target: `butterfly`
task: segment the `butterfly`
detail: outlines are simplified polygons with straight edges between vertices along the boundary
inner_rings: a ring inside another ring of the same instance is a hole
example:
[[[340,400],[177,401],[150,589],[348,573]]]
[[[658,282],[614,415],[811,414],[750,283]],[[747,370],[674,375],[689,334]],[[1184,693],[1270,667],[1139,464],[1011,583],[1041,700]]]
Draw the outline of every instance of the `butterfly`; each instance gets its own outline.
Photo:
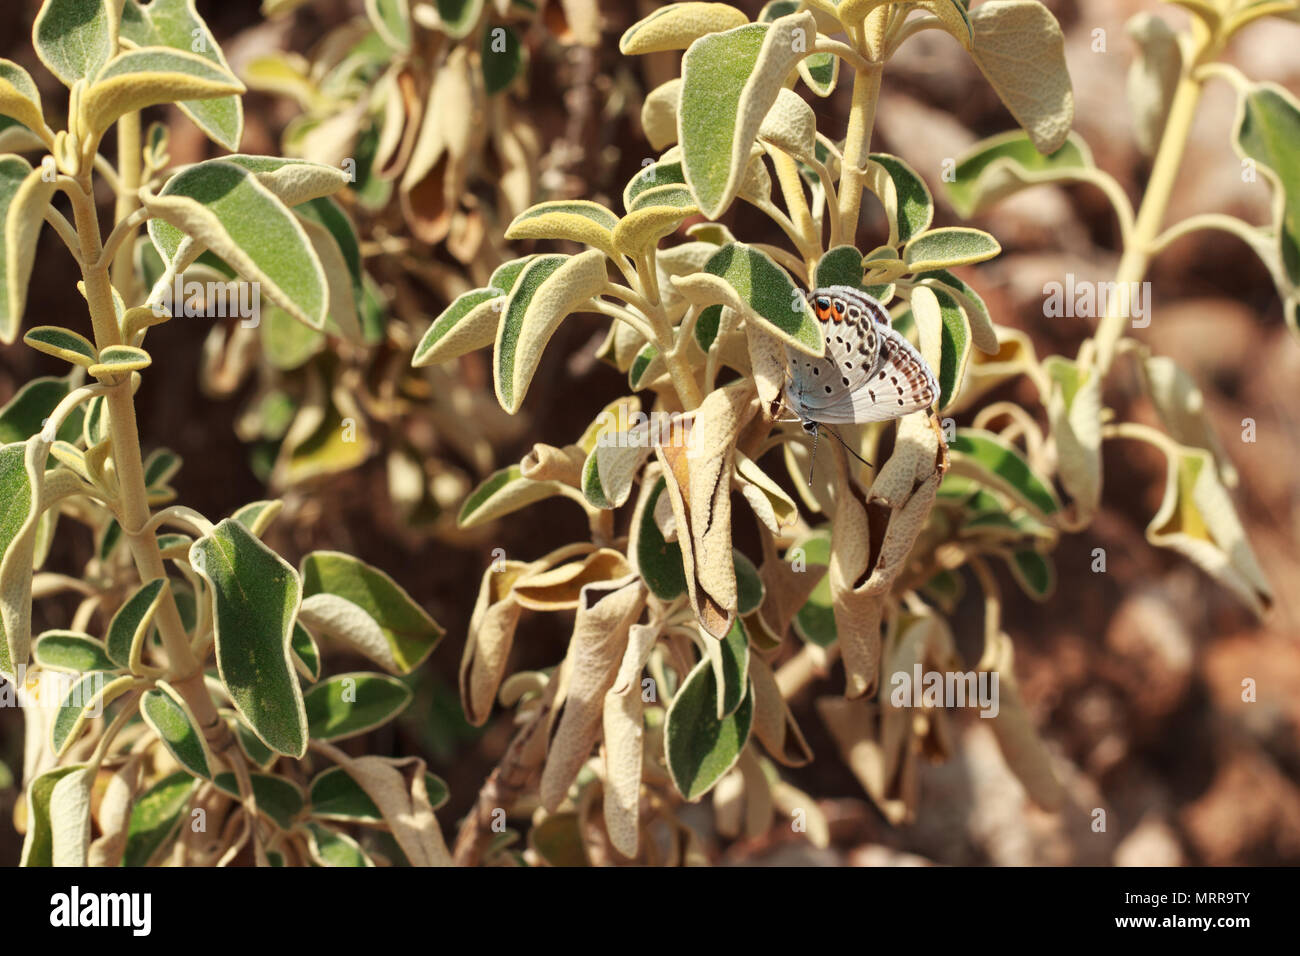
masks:
[[[853,287],[838,285],[814,289],[808,298],[817,320],[822,323],[826,347],[821,359],[787,348],[790,377],[785,390],[786,401],[809,434],[818,435],[820,425],[857,424],[895,419],[931,406],[939,396],[938,382],[919,351],[892,327],[890,315],[879,301]]]

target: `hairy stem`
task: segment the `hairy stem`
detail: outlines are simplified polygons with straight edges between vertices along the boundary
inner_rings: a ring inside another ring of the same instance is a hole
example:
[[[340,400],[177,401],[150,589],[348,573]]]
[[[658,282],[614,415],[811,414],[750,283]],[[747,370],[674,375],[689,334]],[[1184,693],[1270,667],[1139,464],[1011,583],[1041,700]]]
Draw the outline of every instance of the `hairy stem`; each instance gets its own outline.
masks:
[[[840,234],[844,242],[856,244],[856,236],[860,215],[864,181],[863,168],[868,158],[877,102],[880,90],[883,63],[872,63],[868,68],[855,70],[849,125],[845,143],[841,174],[841,186],[839,193]]]
[[[167,576],[154,532],[147,529],[150,516],[130,378],[129,374],[107,387],[106,397],[113,454],[120,490],[119,512],[123,531],[143,583]],[[97,349],[121,343],[109,273],[109,263],[104,260],[98,213],[94,205],[91,180],[88,174],[79,182],[81,189],[69,189],[82,253],[82,272]],[[220,722],[210,697],[202,685],[201,663],[193,655],[172,592],[166,588],[155,618],[164,645],[170,674],[178,691],[184,695],[200,725],[206,729]]]
[[[122,224],[138,206],[137,192],[142,174],[141,129],[140,113],[136,111],[123,115],[117,122],[117,155],[118,186],[116,194],[115,223]],[[128,306],[135,300],[133,254],[134,243],[129,241],[134,235],[135,224],[131,224],[113,254],[111,279]]]
[[[1156,249],[1156,242],[1177,177],[1203,87],[1193,68],[1186,67],[1173,96],[1167,120],[1155,158],[1151,175],[1128,242],[1122,256],[1115,279],[1117,288],[1127,289],[1143,280]],[[1095,351],[1089,356],[1081,355],[1080,362],[1094,364],[1102,377],[1108,372],[1128,320],[1127,296],[1109,296],[1105,315],[1100,322],[1095,338]],[[1188,61],[1195,64],[1195,56]]]

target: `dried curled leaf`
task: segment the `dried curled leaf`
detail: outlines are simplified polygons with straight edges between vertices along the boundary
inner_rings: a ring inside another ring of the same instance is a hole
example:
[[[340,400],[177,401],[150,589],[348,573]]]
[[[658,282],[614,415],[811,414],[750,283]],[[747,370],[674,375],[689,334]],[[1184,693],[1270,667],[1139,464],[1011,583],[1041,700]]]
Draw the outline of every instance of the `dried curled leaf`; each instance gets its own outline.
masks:
[[[604,706],[604,697],[614,684],[627,647],[630,627],[640,614],[645,602],[646,588],[639,576],[632,574],[618,580],[590,584],[583,587],[566,662],[567,686],[563,711],[552,739],[540,784],[541,803],[552,813],[559,807],[599,736]]]

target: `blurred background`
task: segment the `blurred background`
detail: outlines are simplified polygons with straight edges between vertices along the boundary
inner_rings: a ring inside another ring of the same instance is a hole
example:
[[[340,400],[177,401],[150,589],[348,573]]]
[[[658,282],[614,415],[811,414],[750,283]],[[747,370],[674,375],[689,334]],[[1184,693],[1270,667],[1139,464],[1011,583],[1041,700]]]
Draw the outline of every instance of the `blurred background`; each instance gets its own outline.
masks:
[[[1247,247],[1221,233],[1199,233],[1175,243],[1154,264],[1152,323],[1135,336],[1189,371],[1204,391],[1210,420],[1241,479],[1233,497],[1277,599],[1262,623],[1178,555],[1148,546],[1142,533],[1162,498],[1166,470],[1160,454],[1129,441],[1106,446],[1104,509],[1088,533],[1063,538],[1056,551],[1058,591],[1046,605],[1032,604],[1005,578],[1005,616],[1025,697],[1065,773],[1072,804],[1056,815],[1033,808],[974,711],[960,715],[955,758],[923,770],[916,822],[891,828],[866,798],[811,709],[813,697],[843,690],[838,668],[815,682],[793,706],[817,759],[788,777],[818,800],[831,823],[832,846],[820,851],[778,828],[761,841],[712,841],[711,855],[723,863],[871,864],[1248,865],[1300,863],[1300,402],[1300,342],[1286,329],[1270,276]],[[346,550],[390,572],[447,630],[447,638],[415,676],[416,703],[384,732],[344,744],[350,752],[421,754],[449,784],[452,800],[438,815],[449,838],[512,734],[509,716],[499,713],[481,730],[463,722],[455,676],[478,583],[495,547],[528,559],[587,534],[584,515],[561,498],[543,503],[464,541],[410,533],[393,503],[381,453],[351,470],[298,485],[267,540],[291,561],[317,547]],[[620,58],[616,41],[626,26],[658,4],[601,2],[602,39],[595,48],[564,44],[539,25],[523,34],[530,67],[516,94],[539,133],[538,199],[584,197],[618,208],[623,184],[653,154],[639,132],[640,98],[676,71],[677,55]],[[1043,317],[1043,286],[1068,274],[1105,281],[1115,273],[1117,228],[1107,202],[1088,187],[1035,189],[1011,198],[974,223],[999,238],[1004,254],[962,274],[985,298],[996,322],[1026,330],[1041,355],[1076,352],[1093,319]],[[254,457],[234,428],[248,389],[208,396],[199,387],[208,320],[181,318],[150,334],[155,359],[137,398],[145,449],[167,445],[186,461],[173,483],[182,502],[215,518],[267,494]],[[900,154],[930,183],[938,204],[936,226],[959,222],[938,188],[944,160],[1014,123],[955,40],[931,30],[908,41],[886,71],[873,148]],[[1135,143],[1124,92],[1132,49],[1124,23],[1142,10],[1182,27],[1183,11],[1143,0],[1046,0],[1065,31],[1076,102],[1075,129],[1134,198],[1150,169]],[[496,467],[516,461],[536,442],[571,443],[604,404],[625,392],[624,378],[594,358],[607,321],[582,315],[565,323],[545,359],[522,418],[494,446]],[[1230,143],[1236,96],[1216,83],[1204,98],[1170,210],[1171,220],[1210,209],[1267,222],[1271,192],[1264,177],[1246,183]],[[314,0],[284,19],[265,21],[255,0],[197,0],[233,67],[276,48],[308,54],[328,31],[361,12],[361,0]],[[1300,92],[1300,25],[1269,19],[1243,30],[1226,55],[1251,76]],[[47,229],[39,251],[25,326],[85,317],[67,253]],[[29,51],[37,0],[0,6],[0,53],[35,75],[48,108],[61,111],[67,95]],[[284,98],[251,92],[245,99],[244,152],[274,154],[299,107]],[[511,670],[550,667],[562,657],[568,636],[563,615],[529,616],[521,626]],[[0,403],[33,376],[64,373],[60,364],[17,343],[0,351]],[[1124,417],[1155,423],[1131,366],[1121,361],[1105,400]],[[46,569],[77,573],[94,552],[89,533],[65,521]],[[172,125],[172,161],[190,163],[217,151],[181,114],[159,111]],[[21,782],[0,770],[0,862],[16,862],[21,842],[10,821]],[[23,728],[18,710],[0,710],[0,761],[20,777]],[[977,587],[953,618],[961,648],[977,647],[982,620]],[[818,104],[826,134],[842,137],[848,89]],[[445,248],[415,242],[409,254],[446,274],[459,268]],[[430,321],[449,301],[428,286],[401,292]],[[72,609],[47,601],[36,610],[33,632],[67,625]],[[490,376],[482,353],[467,357],[460,373],[490,394]],[[883,219],[865,222],[858,244],[868,249]],[[1091,572],[1094,548],[1106,549],[1107,573]],[[1033,399],[1012,383],[994,397]],[[1256,422],[1256,441],[1241,440],[1245,418]],[[1241,699],[1247,677],[1258,686],[1254,703]],[[1106,811],[1104,832],[1094,829],[1097,807]],[[762,3],[734,0],[754,16]],[[399,236],[401,217],[383,227]]]

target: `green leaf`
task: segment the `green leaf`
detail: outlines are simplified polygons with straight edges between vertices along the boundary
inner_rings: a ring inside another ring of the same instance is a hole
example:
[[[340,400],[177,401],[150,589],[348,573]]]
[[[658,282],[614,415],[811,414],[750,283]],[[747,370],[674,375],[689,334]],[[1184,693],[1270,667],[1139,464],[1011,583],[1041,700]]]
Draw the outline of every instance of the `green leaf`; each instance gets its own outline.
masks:
[[[738,599],[737,616],[744,616],[753,612],[762,604],[765,594],[765,588],[757,569],[747,556],[738,550],[733,549],[733,560],[736,574]]]
[[[124,114],[151,106],[183,100],[196,101],[236,98],[244,92],[244,86],[226,69],[192,52],[153,46],[120,52],[94,77],[80,98],[80,120],[88,136],[96,137],[104,133]]]
[[[127,0],[122,10],[121,35],[142,47],[167,47],[200,55],[230,75],[230,68],[214,36],[196,11],[194,0],[153,0],[145,6],[138,0]],[[237,95],[211,99],[182,101],[178,105],[212,141],[231,151],[236,151],[242,138],[243,120],[242,98]]]
[[[427,331],[416,348],[412,361],[412,366],[421,367],[447,361],[494,343],[504,302],[503,294],[495,288],[474,289],[459,296],[437,318]]]
[[[379,824],[383,822],[382,814],[364,789],[341,767],[330,767],[318,774],[311,782],[309,798],[312,816],[316,818],[358,823]]]
[[[1026,595],[1039,602],[1046,601],[1055,589],[1055,569],[1050,557],[1031,549],[1021,549],[1007,556],[1007,563],[1014,577]]]
[[[24,336],[24,342],[36,350],[64,360],[73,364],[88,368],[97,361],[97,353],[93,344],[83,336],[70,330],[51,326],[41,326],[29,330]]]
[[[326,348],[327,341],[324,333],[295,320],[289,313],[276,306],[269,306],[262,317],[259,327],[263,355],[272,367],[281,371],[291,371],[300,367]]]
[[[484,524],[536,502],[562,493],[563,484],[553,481],[536,481],[523,477],[517,465],[512,465],[496,472],[478,486],[466,499],[458,516],[458,527],[464,529]]]
[[[46,420],[58,404],[71,392],[71,384],[68,378],[41,377],[27,381],[0,411],[0,445],[24,441],[42,432]],[[65,441],[75,441],[81,429],[81,414],[74,413],[65,420],[56,437]]]
[[[260,291],[298,320],[316,329],[323,329],[328,307],[327,285],[322,266],[301,224],[280,199],[249,170],[226,161],[209,161],[190,167],[172,177],[157,197],[143,190],[141,203],[157,217],[149,222],[149,235],[166,262],[175,260],[186,234],[218,255],[246,280],[260,283]]]
[[[467,35],[477,23],[483,10],[484,0],[436,0],[437,11],[447,34],[454,39],[460,39]]]
[[[27,832],[25,836],[19,865],[25,867],[48,867],[54,865],[54,834],[55,822],[51,818],[51,802],[56,785],[70,775],[87,769],[83,763],[51,768],[38,776],[28,785],[26,797],[27,807]]]
[[[366,0],[365,5],[366,14],[379,36],[392,48],[401,52],[409,51],[411,44],[411,19],[407,0]]]
[[[109,433],[109,428],[107,402],[103,396],[96,396],[87,403],[82,426],[82,436],[88,449],[92,448],[106,440]]]
[[[3,625],[3,636],[0,640],[0,675],[13,682],[17,667],[26,665],[30,644],[31,581],[37,523],[41,464],[35,461],[26,442],[0,446],[0,583],[0,621]]]
[[[507,299],[495,342],[493,368],[497,398],[503,409],[512,414],[518,410],[539,364],[543,350],[561,321],[568,315],[583,308],[608,282],[606,256],[598,250],[590,250],[575,256],[541,255],[525,266]]]
[[[681,549],[677,542],[666,542],[654,518],[655,508],[659,498],[666,490],[666,479],[661,475],[647,494],[643,496],[633,520],[633,530],[629,551],[636,568],[651,592],[662,601],[670,601],[685,593],[687,586]]]
[[[330,300],[327,329],[333,333],[354,339],[364,338],[360,312],[366,297],[366,276],[363,269],[359,239],[352,221],[332,196],[319,196],[295,206],[294,213],[302,220],[326,271]],[[338,275],[327,264],[327,259],[343,262],[347,270],[346,276]]]
[[[340,740],[359,735],[387,723],[408,706],[413,694],[400,680],[383,674],[351,673],[333,676],[315,685],[304,696],[310,734],[313,738],[328,741]]]
[[[667,185],[686,185],[685,174],[679,158],[670,160],[666,158],[670,155],[679,156],[679,151],[673,149],[658,161],[643,166],[641,170],[630,179],[623,193],[624,210],[630,210],[640,195],[648,190]]]
[[[88,719],[101,715],[103,711],[111,702],[134,686],[134,680],[130,675],[122,676],[97,671],[84,674],[72,685],[60,702],[59,707],[51,722],[50,737],[52,748],[56,755],[62,756],[80,736]]]
[[[691,301],[698,305],[722,304],[730,307],[763,330],[800,351],[820,356],[824,350],[822,333],[802,291],[785,271],[760,250],[738,243],[727,243],[709,259],[702,273],[673,279],[674,285]]]
[[[330,767],[318,774],[312,781],[310,787],[310,812],[314,818],[372,825],[383,824],[383,817],[371,798],[351,776],[340,767]],[[435,775],[426,771],[424,775],[425,786],[432,809],[437,810],[449,800],[449,793],[446,783]]]
[[[885,153],[872,153],[869,158],[868,169],[877,173],[868,182],[884,206],[890,226],[889,245],[896,246],[924,233],[930,226],[934,213],[933,199],[927,186],[911,167],[899,158]]]
[[[748,17],[733,6],[716,2],[680,2],[663,5],[627,29],[619,40],[619,49],[625,56],[684,49],[700,37],[730,29],[748,23]]]
[[[141,698],[140,708],[143,719],[157,735],[178,763],[195,776],[209,778],[211,774],[207,744],[189,707],[181,696],[167,682],[159,681],[156,690],[148,690]]]
[[[207,581],[212,595],[216,654],[220,676],[239,714],[265,743],[279,753],[301,758],[307,748],[307,726],[302,694],[289,657],[293,625],[301,600],[302,588],[296,571],[239,523],[227,518],[190,548],[190,565]]]
[[[739,616],[737,616],[726,636],[715,644],[710,637],[704,638],[713,670],[715,685],[723,688],[723,692],[717,703],[716,718],[721,720],[735,712],[745,700],[748,686],[750,654],[748,634]]]
[[[974,289],[958,277],[944,270],[918,274],[913,277],[916,283],[933,287],[940,286],[954,298],[965,314],[973,344],[981,351],[990,354],[996,354],[999,348],[996,333],[987,307],[982,299]]]
[[[686,800],[694,803],[710,790],[735,764],[749,738],[753,715],[752,695],[748,691],[735,712],[721,720],[717,718],[718,694],[715,676],[708,660],[702,660],[695,666],[673,698],[665,719],[664,734],[666,759],[675,787]]]
[[[269,769],[280,756],[266,746],[239,716],[232,711],[222,711],[227,717],[242,750],[253,764],[264,770]]]
[[[1100,504],[1102,482],[1101,442],[1102,382],[1096,371],[1082,369],[1074,362],[1059,356],[1050,356],[1041,364],[1052,385],[1046,402],[1049,424],[1056,447],[1057,471],[1061,485],[1074,501],[1074,518],[1081,522],[1089,521]]]
[[[854,246],[842,245],[828,250],[818,262],[815,274],[815,287],[819,288],[835,285],[844,285],[856,289],[861,289],[864,272],[862,255]]]
[[[702,350],[707,353],[711,348],[719,330],[721,322],[722,306],[718,304],[703,308],[696,322],[694,333],[697,342]]]
[[[634,358],[628,374],[628,380],[630,389],[635,392],[648,387],[651,382],[666,373],[667,367],[657,347],[652,343],[645,343],[638,352]]]
[[[296,661],[302,666],[298,669],[306,678],[312,681],[319,679],[321,672],[321,663],[319,651],[313,638],[308,630],[299,622],[295,622],[291,645]]]
[[[944,182],[949,199],[957,213],[966,219],[977,215],[1004,198],[1030,186],[1045,183],[1075,181],[1094,168],[1091,152],[1084,141],[1072,132],[1058,149],[1046,155],[1039,152],[1024,131],[1013,131],[981,141],[956,161],[953,180]]]
[[[509,240],[532,239],[562,239],[586,244],[614,256],[613,232],[620,218],[601,204],[583,200],[555,200],[536,204],[517,216],[506,230],[505,238]]]
[[[746,24],[724,32],[707,34],[694,41],[683,57],[679,117],[679,137],[687,179],[701,211],[707,218],[717,219],[738,195],[758,131],[789,75],[810,48],[817,33],[814,15],[806,11],[763,24]]]
[[[519,73],[522,63],[522,48],[517,35],[511,27],[501,24],[494,24],[484,30],[481,53],[485,92],[491,96],[508,88]]]
[[[146,488],[154,488],[164,484],[176,474],[182,464],[179,456],[165,448],[159,448],[150,454],[144,464],[144,475]]]
[[[89,367],[89,374],[97,378],[112,377],[143,369],[149,366],[152,360],[148,352],[140,348],[124,345],[110,345],[100,351],[97,362]]]
[[[71,88],[77,80],[92,78],[108,61],[117,46],[117,16],[111,0],[44,0],[33,27],[33,41],[37,55],[49,70],[66,86]]]
[[[28,130],[45,135],[46,126],[38,88],[27,71],[11,60],[0,58],[0,116],[12,118]]]
[[[117,665],[108,656],[102,643],[89,635],[80,632],[64,630],[52,630],[42,633],[34,642],[32,653],[34,661],[44,669],[72,673],[80,673],[90,671],[113,671]]]
[[[318,594],[329,594],[346,600],[369,616],[378,630],[387,651],[384,660],[391,660],[396,673],[409,674],[425,660],[445,634],[444,630],[387,574],[351,556],[337,552],[317,551],[306,556],[301,564],[304,600],[310,600]]]
[[[1280,87],[1269,85],[1256,85],[1242,98],[1234,141],[1240,152],[1266,169],[1282,194],[1281,211],[1277,240],[1280,246],[1282,262],[1292,285],[1300,285],[1300,172],[1297,168],[1296,158],[1300,143],[1300,108],[1293,97]]]
[[[375,865],[355,840],[345,834],[309,821],[305,826],[308,834],[310,852],[314,861],[323,866],[334,867],[371,867]]]
[[[1040,516],[1049,516],[1060,510],[1060,503],[1051,487],[1035,474],[1019,451],[1004,439],[990,432],[962,427],[948,446],[952,455],[952,470],[955,475],[973,478],[981,483],[1010,495]]]
[[[802,573],[819,575],[819,580],[804,605],[797,611],[793,621],[796,632],[805,641],[824,648],[833,645],[838,636],[833,607],[834,603],[827,571],[830,557],[830,533],[826,530],[819,530],[792,545],[785,555],[786,563],[793,563],[797,557],[801,562]]]
[[[618,223],[613,234],[613,243],[619,253],[634,256],[651,254],[660,241],[677,230],[683,221],[699,211],[690,189],[683,185],[668,183],[652,187],[638,193],[629,206],[627,216]]]
[[[305,797],[297,785],[283,778],[261,773],[250,773],[252,791],[257,803],[257,809],[282,830],[290,830],[306,805]],[[213,781],[217,788],[238,799],[238,786],[234,773],[224,772],[217,775]]]
[[[980,230],[963,227],[942,227],[922,233],[910,240],[903,248],[903,259],[911,273],[918,273],[976,263],[990,259],[1001,253],[1001,245],[990,235]]]
[[[258,182],[301,217],[325,222],[320,207],[315,207],[314,200],[330,196],[344,188],[348,181],[347,175],[339,168],[307,160],[254,154],[234,154],[220,157],[220,162],[235,165],[253,174]]]
[[[840,59],[832,54],[814,54],[799,62],[798,69],[800,76],[808,87],[819,97],[827,97],[834,91],[838,77]],[[774,0],[765,5],[760,12],[758,22],[766,23],[791,14],[797,13],[801,5],[797,0]]]
[[[963,382],[970,353],[970,339],[964,314],[953,297],[942,288],[922,287],[914,290],[912,300],[914,319],[917,323],[923,354],[936,372],[940,388],[940,397],[938,408],[941,413],[952,403],[959,393]],[[933,361],[937,353],[938,362]]]
[[[0,342],[11,344],[16,337],[24,311],[38,240],[44,221],[45,212],[56,188],[56,181],[47,181],[41,170],[33,170],[25,160],[16,156],[0,157],[0,312]]]
[[[159,855],[162,849],[170,844],[179,830],[188,803],[199,781],[184,771],[178,771],[155,783],[136,800],[133,806],[122,864],[129,867],[147,866]]]
[[[106,641],[106,653],[119,668],[135,668],[139,666],[145,638],[151,628],[153,618],[163,599],[163,590],[168,582],[163,578],[157,578],[142,585],[116,612],[109,624]]]

